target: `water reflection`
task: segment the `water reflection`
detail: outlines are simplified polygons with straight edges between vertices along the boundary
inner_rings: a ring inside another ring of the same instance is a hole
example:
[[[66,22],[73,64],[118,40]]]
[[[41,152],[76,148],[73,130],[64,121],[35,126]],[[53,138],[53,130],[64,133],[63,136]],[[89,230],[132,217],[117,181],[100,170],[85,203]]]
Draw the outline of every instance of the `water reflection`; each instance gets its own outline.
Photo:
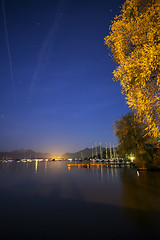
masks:
[[[103,183],[103,168],[101,166],[101,180]]]
[[[41,161],[40,161],[37,159],[36,159],[32,162],[34,162],[34,170],[35,168],[34,173],[36,173],[37,175],[38,171],[38,167],[40,163],[42,167],[44,164],[44,172],[46,176],[47,172],[47,163],[48,161],[47,160]],[[27,169],[28,167],[28,160],[27,162]],[[40,170],[42,170],[41,167]]]
[[[52,236],[53,225],[57,228],[63,224],[66,231],[66,237],[71,225],[74,226],[72,230],[77,229],[77,223],[83,227],[83,237],[87,233],[87,229],[94,229],[94,234],[98,236],[102,234],[101,238],[106,237],[106,232],[109,239],[119,239],[114,237],[124,236],[126,234],[137,239],[145,233],[149,236],[160,236],[158,229],[159,229],[160,203],[160,172],[137,172],[136,169],[124,168],[103,167],[83,168],[67,168],[67,162],[49,162],[45,161],[41,162],[36,161],[34,162],[24,162],[1,163],[0,168],[0,192],[1,194],[0,203],[3,207],[1,215],[1,219],[16,219],[18,223],[23,222],[24,226],[33,219],[36,227],[41,232],[44,228],[39,228],[39,224],[46,224],[47,230]],[[2,223],[3,227],[7,226],[7,221]],[[12,221],[15,229],[17,224]],[[101,233],[97,230],[101,228]],[[26,220],[28,215],[29,222]]]
[[[36,158],[35,163],[35,173],[37,173],[38,164],[38,160]]]
[[[160,233],[159,229],[159,225],[158,223],[160,215],[160,172],[149,172],[145,171],[139,172],[134,172],[126,171],[121,173],[121,177],[123,185],[123,192],[122,196],[123,202],[123,206],[126,214],[131,223],[135,225],[143,231],[147,231],[150,236],[156,234]]]
[[[155,209],[160,210],[160,172],[150,172],[144,171],[140,172],[132,171],[125,171],[121,172],[121,178],[123,185],[123,193],[125,205],[131,208],[138,209],[144,209],[142,210],[151,209]]]

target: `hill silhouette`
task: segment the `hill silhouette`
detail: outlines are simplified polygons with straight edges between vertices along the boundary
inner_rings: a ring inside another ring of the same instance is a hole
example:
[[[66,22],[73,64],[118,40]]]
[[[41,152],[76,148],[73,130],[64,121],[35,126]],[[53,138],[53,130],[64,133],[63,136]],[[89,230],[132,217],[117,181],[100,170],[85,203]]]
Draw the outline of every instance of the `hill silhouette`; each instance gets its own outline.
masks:
[[[74,153],[66,153],[61,156],[65,159],[72,158],[78,158],[76,159],[84,158],[88,158],[92,157],[92,148],[86,148],[84,149]],[[100,146],[97,147],[97,153],[100,154]],[[96,155],[96,150],[94,147],[93,150],[93,155]],[[104,150],[106,149],[102,147],[101,150],[102,148],[102,152],[106,151]]]
[[[30,158],[28,159],[33,158],[47,158],[51,157],[51,154],[47,153],[36,152],[32,150],[28,149],[30,150],[26,150],[22,149],[20,150],[16,150],[8,152],[0,152],[0,157],[1,161],[3,159],[25,159]]]

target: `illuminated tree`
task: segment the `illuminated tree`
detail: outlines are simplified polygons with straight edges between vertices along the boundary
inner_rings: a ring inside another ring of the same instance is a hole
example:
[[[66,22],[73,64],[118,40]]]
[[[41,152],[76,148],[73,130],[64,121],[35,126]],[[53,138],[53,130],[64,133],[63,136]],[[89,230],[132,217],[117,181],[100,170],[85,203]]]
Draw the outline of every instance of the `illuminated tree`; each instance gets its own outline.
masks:
[[[122,7],[120,15],[115,17],[114,21],[112,22],[110,34],[105,37],[105,42],[112,51],[114,60],[118,62],[118,67],[113,72],[115,80],[119,80],[122,87],[122,93],[126,95],[127,104],[136,111],[138,118],[138,122],[142,121],[147,124],[146,129],[149,134],[153,134],[154,138],[160,136],[160,0],[127,0]]]
[[[132,153],[136,156],[138,156],[143,153],[146,152],[146,144],[151,144],[156,143],[156,140],[152,137],[151,137],[147,134],[146,133],[146,128],[145,124],[137,121],[136,113],[130,112],[128,114],[124,115],[121,116],[113,125],[114,132],[118,138],[119,142],[119,146],[118,149],[120,156],[124,157],[126,154],[128,155]]]

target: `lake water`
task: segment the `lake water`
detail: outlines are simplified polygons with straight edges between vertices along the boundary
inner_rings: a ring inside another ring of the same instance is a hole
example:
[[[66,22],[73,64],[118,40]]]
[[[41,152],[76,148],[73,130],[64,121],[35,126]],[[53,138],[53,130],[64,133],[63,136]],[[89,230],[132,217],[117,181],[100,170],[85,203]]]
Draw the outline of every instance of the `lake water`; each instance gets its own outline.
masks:
[[[6,163],[0,162],[0,204],[1,208],[0,213],[0,233],[1,239],[67,239],[91,239],[95,238],[102,239],[136,239],[156,239],[160,237],[160,172],[138,172],[133,168],[74,168],[68,169],[66,161],[56,161],[54,162],[42,162],[38,163],[30,162],[16,162]]]

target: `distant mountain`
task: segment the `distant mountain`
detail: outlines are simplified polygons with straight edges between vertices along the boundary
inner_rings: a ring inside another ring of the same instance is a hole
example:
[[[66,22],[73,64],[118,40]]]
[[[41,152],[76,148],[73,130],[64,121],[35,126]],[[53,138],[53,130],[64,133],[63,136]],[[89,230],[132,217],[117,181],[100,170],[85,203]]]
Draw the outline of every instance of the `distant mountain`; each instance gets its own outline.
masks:
[[[35,152],[32,150],[25,150],[21,149],[23,150],[16,150],[8,152],[0,152],[0,157],[1,161],[3,159],[21,159],[26,158],[24,159],[29,158],[48,158],[52,156],[48,153]]]
[[[73,153],[66,153],[63,155],[61,156],[65,159],[72,158],[82,159],[80,158],[88,158],[92,157],[92,148],[84,148],[86,149]],[[100,154],[100,147],[97,147],[97,153]],[[96,153],[96,149],[94,147],[93,151],[93,155],[97,154]],[[105,150],[105,148],[102,148],[102,152],[106,151]]]

